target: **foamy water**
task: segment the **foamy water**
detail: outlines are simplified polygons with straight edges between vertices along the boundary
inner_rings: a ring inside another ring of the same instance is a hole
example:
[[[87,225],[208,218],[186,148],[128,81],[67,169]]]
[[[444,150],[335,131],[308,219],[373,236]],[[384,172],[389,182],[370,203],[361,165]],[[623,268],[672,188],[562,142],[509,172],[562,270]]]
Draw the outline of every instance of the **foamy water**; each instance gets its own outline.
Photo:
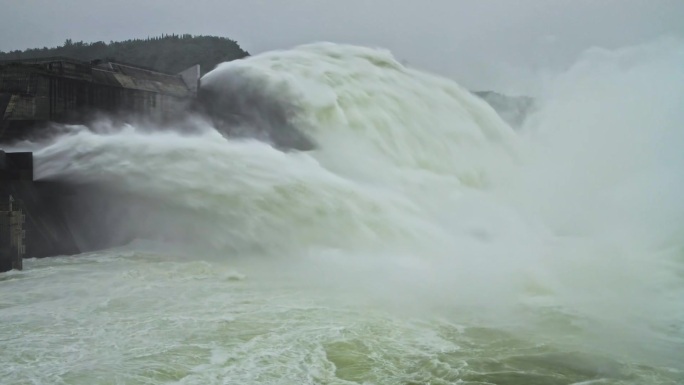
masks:
[[[223,64],[203,78],[203,86],[229,94],[247,86],[260,89],[293,112],[290,121],[318,145],[312,152],[283,152],[258,141],[225,139],[207,126],[202,134],[152,133],[135,126],[99,134],[80,128],[37,151],[37,176],[109,185],[113,190],[153,204],[130,218],[126,230],[149,238],[122,248],[80,256],[26,261],[27,270],[0,277],[0,358],[7,364],[0,368],[3,383],[74,384],[294,384],[533,384],[674,384],[684,382],[684,286],[682,246],[684,207],[681,198],[684,132],[684,46],[679,41],[663,41],[613,52],[593,50],[547,85],[537,111],[520,131],[514,131],[485,103],[454,82],[401,66],[388,52],[358,47],[316,44]]]

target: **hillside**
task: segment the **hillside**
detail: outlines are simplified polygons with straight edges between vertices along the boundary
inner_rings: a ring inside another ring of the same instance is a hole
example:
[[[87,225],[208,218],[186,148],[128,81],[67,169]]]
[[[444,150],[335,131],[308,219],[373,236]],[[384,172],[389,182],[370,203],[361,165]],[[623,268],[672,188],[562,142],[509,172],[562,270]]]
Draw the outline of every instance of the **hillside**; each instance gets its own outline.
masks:
[[[89,61],[97,59],[118,61],[143,66],[170,73],[177,73],[195,64],[201,64],[202,75],[211,70],[219,63],[249,56],[249,53],[242,49],[236,41],[221,37],[210,36],[174,35],[176,34],[144,39],[137,39],[106,43],[101,41],[91,43],[75,42],[68,38],[62,46],[51,48],[46,47],[26,50],[22,51],[0,52],[0,60],[8,60],[27,59],[56,56],[65,56],[85,61]]]

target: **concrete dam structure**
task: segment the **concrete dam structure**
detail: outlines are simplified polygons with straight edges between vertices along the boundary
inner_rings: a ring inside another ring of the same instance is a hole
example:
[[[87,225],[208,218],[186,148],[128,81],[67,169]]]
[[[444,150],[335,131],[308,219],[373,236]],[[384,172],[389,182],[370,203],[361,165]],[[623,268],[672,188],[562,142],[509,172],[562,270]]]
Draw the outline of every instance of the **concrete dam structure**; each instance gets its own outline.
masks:
[[[9,146],[21,140],[45,139],[59,135],[55,124],[82,124],[86,126],[104,116],[124,121],[150,121],[162,131],[166,126],[176,130],[184,124],[175,124],[190,116],[199,116],[226,137],[247,137],[270,143],[280,150],[310,150],[316,146],[291,120],[297,107],[265,89],[250,84],[250,79],[218,73],[220,81],[200,83],[200,67],[194,66],[178,74],[169,74],[133,65],[110,61],[85,62],[60,57],[4,62],[0,62],[0,186],[0,271],[21,269],[21,259],[75,254],[128,244],[134,239],[133,232],[112,230],[135,226],[136,213],[147,211],[152,213],[165,210],[151,202],[140,203],[123,194],[115,194],[111,186],[75,184],[64,180],[34,180],[32,153],[12,153]],[[146,228],[138,228],[138,234],[146,235]]]
[[[61,57],[4,62],[0,63],[0,142],[6,142],[31,136],[49,123],[84,123],[97,114],[118,115],[135,115],[158,121],[173,119],[181,106],[191,103],[197,95],[199,85],[200,67],[196,65],[178,74],[172,75],[123,63],[95,61],[90,63]]]
[[[128,240],[101,236],[106,230],[92,220],[109,198],[106,192],[96,186],[75,186],[59,181],[33,181],[33,154],[29,152],[3,152],[11,142],[35,138],[51,136],[51,123],[84,124],[99,116],[137,118],[158,122],[171,121],[194,104],[199,88],[200,67],[196,66],[174,75],[123,63],[97,61],[89,63],[61,57],[5,62],[0,62],[0,175],[0,272],[22,268],[22,258],[73,254],[120,244]],[[78,214],[86,211],[94,212],[85,221]]]
[[[142,208],[128,197],[115,194],[105,185],[76,185],[67,181],[53,180],[33,180],[33,159],[31,153],[12,153],[8,147],[17,142],[52,139],[59,134],[59,124],[81,124],[87,127],[103,117],[119,122],[151,122],[156,129],[194,130],[179,123],[191,116],[200,118],[226,137],[252,138],[269,143],[280,149],[310,150],[315,145],[289,121],[291,113],[281,101],[264,92],[246,87],[237,78],[232,89],[201,88],[199,64],[177,74],[169,74],[129,64],[110,61],[85,62],[63,57],[49,58],[0,62],[0,149],[4,162],[0,164],[0,260],[0,272],[21,267],[21,258],[43,257],[74,254],[123,245],[131,241],[131,233],[111,231],[130,220],[131,213]]]

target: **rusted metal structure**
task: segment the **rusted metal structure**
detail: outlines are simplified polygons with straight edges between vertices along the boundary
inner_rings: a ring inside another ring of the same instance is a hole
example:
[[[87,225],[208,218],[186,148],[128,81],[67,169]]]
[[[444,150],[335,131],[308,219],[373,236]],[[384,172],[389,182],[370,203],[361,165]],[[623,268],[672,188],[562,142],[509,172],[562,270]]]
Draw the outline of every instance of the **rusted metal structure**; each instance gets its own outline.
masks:
[[[199,83],[199,66],[195,66],[176,75],[168,74],[124,63],[95,61],[90,63],[62,57],[0,62],[0,142],[22,137],[30,131],[48,122],[67,123],[82,123],[95,114],[101,113],[112,114],[138,115],[147,119],[160,120],[173,117],[173,113],[180,110],[179,104],[184,105],[196,97]]]

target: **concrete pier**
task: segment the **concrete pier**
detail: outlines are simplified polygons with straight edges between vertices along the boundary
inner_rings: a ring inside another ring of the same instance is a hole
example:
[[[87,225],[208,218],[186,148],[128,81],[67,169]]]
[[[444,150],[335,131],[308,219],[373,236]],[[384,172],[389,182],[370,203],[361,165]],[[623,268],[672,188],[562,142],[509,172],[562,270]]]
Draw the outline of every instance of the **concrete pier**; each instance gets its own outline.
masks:
[[[12,193],[16,183],[31,183],[33,179],[33,156],[30,152],[8,153],[0,150],[0,272],[14,269],[21,270],[23,266],[22,261],[26,252],[26,230],[24,226],[26,222],[26,215],[22,201]]]
[[[25,209],[22,201],[12,193],[17,184],[31,183],[33,178],[33,159],[31,153],[6,153],[0,150],[0,272],[16,269],[21,270],[23,266],[22,262],[26,252],[26,231],[25,227],[26,219]]]
[[[6,271],[14,269],[20,271],[23,267],[23,261],[26,251],[25,238],[26,240],[26,232],[24,225],[26,218],[25,214],[20,202],[15,199],[12,195],[8,195],[7,202],[0,203],[0,272]]]

